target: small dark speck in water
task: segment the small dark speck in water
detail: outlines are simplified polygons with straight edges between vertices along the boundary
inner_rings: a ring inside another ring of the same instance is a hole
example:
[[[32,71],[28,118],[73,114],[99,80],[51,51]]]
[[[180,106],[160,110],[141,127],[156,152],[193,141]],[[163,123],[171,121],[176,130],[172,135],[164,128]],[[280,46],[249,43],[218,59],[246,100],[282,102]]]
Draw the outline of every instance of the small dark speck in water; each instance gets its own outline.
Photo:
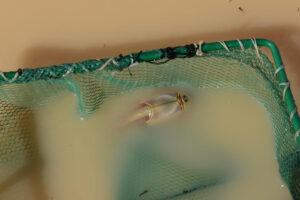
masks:
[[[229,0],[229,2],[232,2],[232,0]]]
[[[106,48],[106,44],[104,42],[103,47],[104,48]]]
[[[297,11],[300,12],[300,8],[298,8]]]
[[[148,193],[148,190],[147,190],[143,191],[143,192],[139,194],[139,197],[141,197],[147,193]]]
[[[241,6],[239,7],[237,8],[242,12],[244,12],[244,10]]]
[[[133,75],[130,69],[128,68],[130,67],[127,68],[130,75],[130,76],[134,76]]]
[[[187,190],[183,190],[183,194],[185,194],[189,192]]]

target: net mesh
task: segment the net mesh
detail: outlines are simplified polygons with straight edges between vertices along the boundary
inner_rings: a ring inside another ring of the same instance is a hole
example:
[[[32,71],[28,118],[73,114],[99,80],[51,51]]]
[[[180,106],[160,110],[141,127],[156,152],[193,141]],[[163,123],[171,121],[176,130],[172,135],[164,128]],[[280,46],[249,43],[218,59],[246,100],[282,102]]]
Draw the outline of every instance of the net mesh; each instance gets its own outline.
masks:
[[[279,85],[279,81],[274,74],[276,68],[261,51],[259,58],[255,49],[242,50],[235,50],[228,52],[224,50],[209,52],[200,57],[182,58],[175,58],[164,64],[159,65],[143,62],[130,69],[131,74],[126,70],[121,71],[105,70],[98,72],[89,72],[78,74],[72,74],[58,79],[34,80],[24,83],[15,84],[13,83],[0,85],[0,195],[8,187],[18,182],[18,172],[25,169],[39,157],[36,139],[32,110],[46,104],[62,92],[70,91],[77,94],[79,113],[82,117],[91,116],[96,111],[101,109],[101,105],[116,95],[147,87],[155,87],[170,86],[180,83],[188,84],[198,88],[241,88],[262,103],[270,114],[274,128],[274,140],[276,144],[276,155],[279,165],[279,173],[295,199],[300,199],[300,151],[294,139],[293,127],[290,121],[286,103],[283,101],[282,90]],[[213,196],[208,194],[212,192],[210,188],[220,181],[217,177],[206,182],[206,176],[195,171],[189,171],[176,166],[170,161],[144,148],[136,147],[132,153],[132,158],[128,162],[130,166],[122,179],[119,198],[127,200],[140,199],[209,199]],[[146,189],[147,195],[139,195]]]

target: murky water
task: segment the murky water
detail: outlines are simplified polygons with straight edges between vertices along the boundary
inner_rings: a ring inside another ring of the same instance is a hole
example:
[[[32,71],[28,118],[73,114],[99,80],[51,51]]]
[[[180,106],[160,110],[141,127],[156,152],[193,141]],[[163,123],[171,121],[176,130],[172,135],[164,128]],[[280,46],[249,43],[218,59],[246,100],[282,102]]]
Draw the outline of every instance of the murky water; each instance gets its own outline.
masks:
[[[98,112],[88,119],[82,120],[76,115],[76,109],[77,97],[72,94],[66,94],[58,97],[50,104],[35,112],[35,117],[37,121],[37,129],[40,154],[43,161],[42,178],[45,199],[58,200],[73,200],[86,199],[90,200],[105,199],[126,199],[132,194],[137,200],[141,194],[144,199],[154,199],[155,195],[168,196],[169,188],[171,195],[173,185],[160,186],[167,188],[164,192],[156,191],[151,188],[145,188],[127,196],[125,195],[135,189],[140,174],[140,168],[133,169],[140,163],[132,165],[132,169],[125,169],[135,146],[139,147],[142,153],[147,147],[147,151],[166,159],[179,169],[196,174],[207,174],[206,181],[215,176],[226,177],[222,183],[210,189],[205,198],[210,200],[214,197],[225,200],[252,199],[263,200],[267,199],[278,200],[292,199],[287,189],[283,184],[278,173],[278,166],[273,148],[272,129],[270,119],[262,105],[241,91],[225,90],[191,89],[181,88],[179,92],[183,92],[188,95],[189,100],[183,110],[179,109],[176,116],[170,116],[170,120],[165,120],[165,116],[161,123],[148,123],[141,121],[120,126],[121,122],[130,116],[139,103],[165,93],[176,92],[176,89],[145,90],[119,96],[104,104]],[[34,179],[33,175],[28,173],[22,180],[5,191],[2,196],[6,199],[13,199],[14,195],[18,193],[24,194],[24,199],[37,199],[31,184],[27,184],[29,178]],[[129,178],[127,184],[121,184],[120,179],[128,170],[135,171],[136,175]],[[170,176],[158,181],[170,181],[179,185],[185,179],[174,179]],[[143,185],[148,180],[144,179],[139,185]],[[149,179],[156,179],[154,173]],[[160,120],[156,118],[156,122]]]

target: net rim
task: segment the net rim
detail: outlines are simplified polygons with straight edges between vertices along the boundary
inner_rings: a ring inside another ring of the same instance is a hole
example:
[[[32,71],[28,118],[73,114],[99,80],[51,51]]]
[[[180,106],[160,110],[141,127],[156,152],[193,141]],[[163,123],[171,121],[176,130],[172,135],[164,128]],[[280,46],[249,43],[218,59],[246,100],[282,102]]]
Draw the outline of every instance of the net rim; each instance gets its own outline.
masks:
[[[170,47],[162,49],[152,50],[143,52],[133,53],[125,56],[121,55],[113,58],[108,58],[88,60],[76,63],[67,63],[60,65],[56,65],[31,69],[27,68],[9,72],[0,72],[0,85],[25,83],[37,80],[44,80],[64,78],[73,74],[81,74],[96,71],[100,71],[104,70],[111,71],[121,71],[127,68],[130,74],[130,68],[141,62],[148,62],[154,64],[163,64],[175,58],[186,58],[198,56],[205,56],[205,53],[221,50],[229,52],[234,49],[240,49],[243,51],[249,48],[255,49],[258,57],[261,58],[259,51],[259,47],[266,47],[271,51],[275,64],[276,69],[274,74],[278,80],[283,94],[283,99],[286,103],[288,112],[290,115],[290,120],[294,126],[295,138],[300,148],[300,138],[299,134],[300,128],[300,120],[295,103],[292,92],[290,88],[290,83],[286,74],[282,60],[278,49],[274,42],[266,39],[258,39],[250,38],[250,39],[213,42],[214,43],[204,43],[201,41],[197,44],[189,44],[184,46]]]

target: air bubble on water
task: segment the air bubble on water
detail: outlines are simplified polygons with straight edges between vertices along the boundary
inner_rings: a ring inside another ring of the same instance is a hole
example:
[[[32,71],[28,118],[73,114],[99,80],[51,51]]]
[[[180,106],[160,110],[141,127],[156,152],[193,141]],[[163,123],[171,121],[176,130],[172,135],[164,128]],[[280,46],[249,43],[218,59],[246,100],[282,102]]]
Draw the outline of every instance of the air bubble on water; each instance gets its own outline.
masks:
[[[84,118],[82,117],[80,117],[80,120],[84,120]]]
[[[281,188],[285,187],[283,186],[285,185],[281,184]]]

